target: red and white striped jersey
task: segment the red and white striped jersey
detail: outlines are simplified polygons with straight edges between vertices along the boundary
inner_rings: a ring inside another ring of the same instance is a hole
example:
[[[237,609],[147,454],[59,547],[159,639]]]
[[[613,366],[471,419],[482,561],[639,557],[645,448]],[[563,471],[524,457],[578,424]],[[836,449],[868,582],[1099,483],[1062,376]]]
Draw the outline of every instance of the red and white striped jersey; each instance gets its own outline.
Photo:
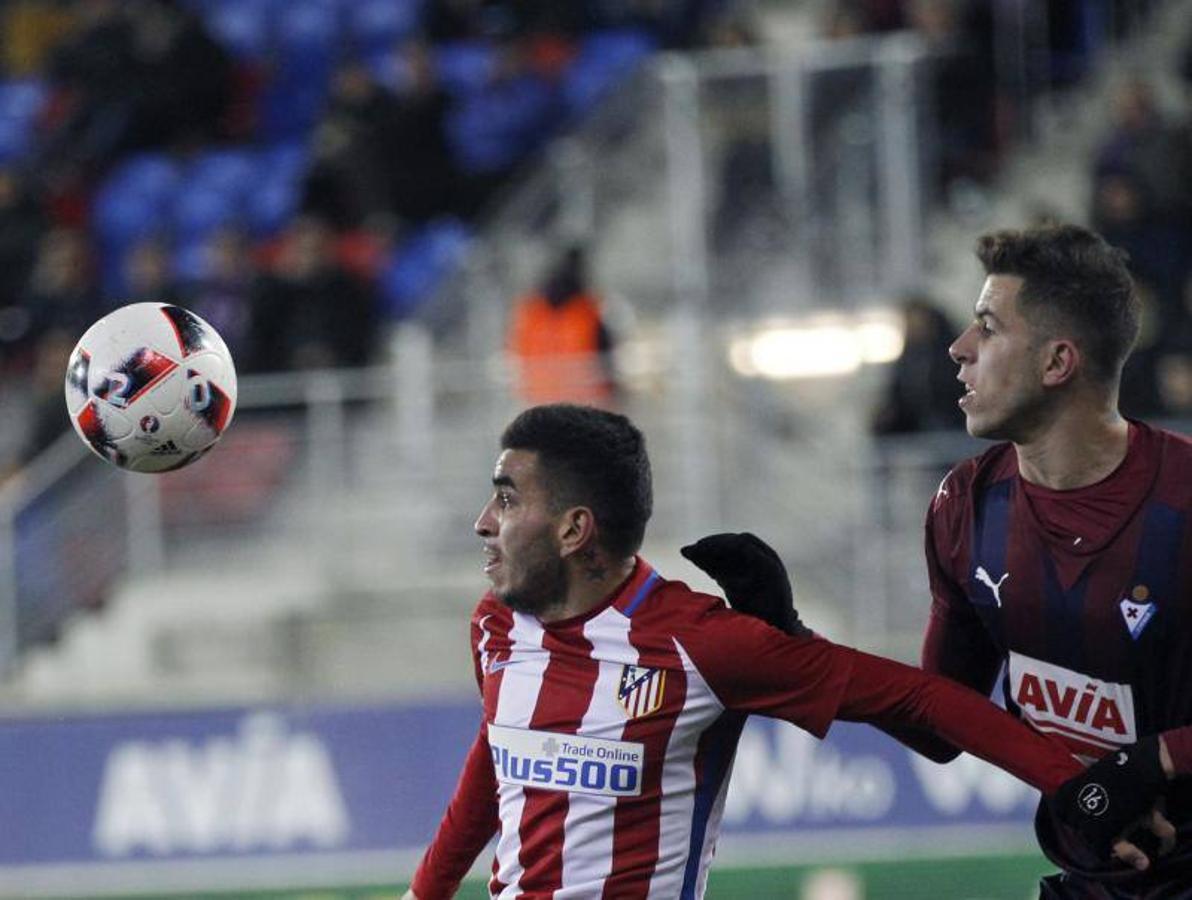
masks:
[[[939,726],[942,733],[1047,789],[1082,770],[1067,753],[963,687],[813,636],[791,637],[759,620],[730,610],[723,601],[662,578],[640,558],[631,577],[611,598],[581,617],[549,624],[510,610],[490,594],[479,603],[471,624],[474,659],[485,715],[448,812],[413,881],[420,900],[451,896],[468,867],[495,832],[499,832],[489,891],[496,898],[693,898],[702,896],[717,837],[732,763],[744,721],[751,712],[785,719],[821,738],[835,717]]]
[[[501,829],[491,886],[493,896],[616,897],[681,897],[701,894],[714,847],[736,744],[745,718],[736,702],[743,667],[763,670],[766,660],[759,657],[759,634],[772,634],[786,655],[789,639],[756,621],[728,611],[721,600],[689,592],[683,584],[664,581],[642,562],[617,596],[581,618],[545,625],[490,598],[480,604],[475,621],[476,660],[481,673],[488,741],[497,783]],[[848,670],[810,641],[804,674],[787,659],[771,668],[776,677],[769,696],[777,712],[820,736],[827,731]]]

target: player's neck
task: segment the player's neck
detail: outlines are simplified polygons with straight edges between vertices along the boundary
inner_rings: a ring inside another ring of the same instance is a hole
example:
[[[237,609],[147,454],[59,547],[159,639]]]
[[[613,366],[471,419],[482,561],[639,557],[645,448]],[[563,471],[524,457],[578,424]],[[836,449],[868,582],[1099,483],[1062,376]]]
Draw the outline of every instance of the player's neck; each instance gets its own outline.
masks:
[[[557,622],[584,615],[604,601],[631,576],[635,563],[635,557],[631,556],[623,560],[612,560],[597,553],[587,558],[575,560],[569,567],[567,594],[563,603],[553,607],[538,617],[545,623]]]
[[[1094,411],[1073,405],[1054,418],[1037,436],[1024,443],[1015,443],[1020,474],[1030,483],[1056,490],[1071,490],[1097,483],[1110,475],[1121,463],[1128,450],[1129,423],[1112,407]]]

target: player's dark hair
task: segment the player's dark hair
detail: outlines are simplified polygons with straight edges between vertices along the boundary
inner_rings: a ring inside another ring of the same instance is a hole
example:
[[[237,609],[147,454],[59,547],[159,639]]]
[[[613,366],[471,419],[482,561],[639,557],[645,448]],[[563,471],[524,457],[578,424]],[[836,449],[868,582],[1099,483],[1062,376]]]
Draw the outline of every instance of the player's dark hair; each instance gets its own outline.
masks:
[[[1023,317],[1034,327],[1051,337],[1064,330],[1072,335],[1090,363],[1091,375],[1103,382],[1116,381],[1139,333],[1140,310],[1125,252],[1108,244],[1100,235],[1079,225],[1066,224],[1042,226],[1022,231],[1000,230],[979,237],[975,251],[987,275],[1011,275],[1024,279],[1018,298]]]
[[[506,427],[501,440],[501,448],[536,452],[557,509],[579,504],[589,507],[596,517],[598,541],[605,550],[616,556],[630,556],[640,548],[652,509],[652,475],[643,435],[626,416],[591,407],[567,404],[535,406],[522,412]]]

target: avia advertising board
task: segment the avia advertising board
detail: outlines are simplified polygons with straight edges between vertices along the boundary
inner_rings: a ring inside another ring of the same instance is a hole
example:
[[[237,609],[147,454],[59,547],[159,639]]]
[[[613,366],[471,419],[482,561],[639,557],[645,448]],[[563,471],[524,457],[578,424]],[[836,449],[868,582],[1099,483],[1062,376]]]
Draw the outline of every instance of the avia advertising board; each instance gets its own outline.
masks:
[[[174,891],[394,882],[408,876],[443,812],[480,720],[478,704],[242,708],[202,711],[0,720],[0,895],[25,897],[144,890]],[[741,738],[726,808],[718,863],[811,860],[830,847],[834,858],[928,851],[991,852],[1032,846],[1031,817],[1037,795],[1025,784],[969,756],[943,767],[921,759],[873,728],[837,723],[823,743],[787,724],[758,718],[750,721]]]

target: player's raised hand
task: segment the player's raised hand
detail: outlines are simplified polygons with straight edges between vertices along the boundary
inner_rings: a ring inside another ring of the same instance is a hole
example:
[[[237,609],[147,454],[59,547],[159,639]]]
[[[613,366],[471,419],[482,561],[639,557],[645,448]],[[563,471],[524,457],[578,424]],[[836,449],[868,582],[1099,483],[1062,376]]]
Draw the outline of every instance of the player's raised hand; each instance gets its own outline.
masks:
[[[1156,848],[1139,846],[1148,842],[1132,831],[1135,840],[1119,840],[1121,836],[1146,815],[1154,823],[1154,805],[1165,789],[1167,778],[1160,757],[1161,744],[1156,734],[1112,752],[1092,765],[1083,773],[1064,783],[1048,800],[1058,818],[1075,830],[1094,852],[1106,860],[1111,855],[1136,868],[1147,868],[1147,849],[1154,853]],[[1162,821],[1153,833],[1159,838],[1160,850],[1167,834],[1162,825],[1171,826],[1160,815]]]
[[[681,548],[680,553],[715,580],[734,609],[756,617],[791,635],[805,634],[809,631],[799,619],[794,603],[792,587],[786,569],[776,551],[752,533],[720,533],[705,537]]]

